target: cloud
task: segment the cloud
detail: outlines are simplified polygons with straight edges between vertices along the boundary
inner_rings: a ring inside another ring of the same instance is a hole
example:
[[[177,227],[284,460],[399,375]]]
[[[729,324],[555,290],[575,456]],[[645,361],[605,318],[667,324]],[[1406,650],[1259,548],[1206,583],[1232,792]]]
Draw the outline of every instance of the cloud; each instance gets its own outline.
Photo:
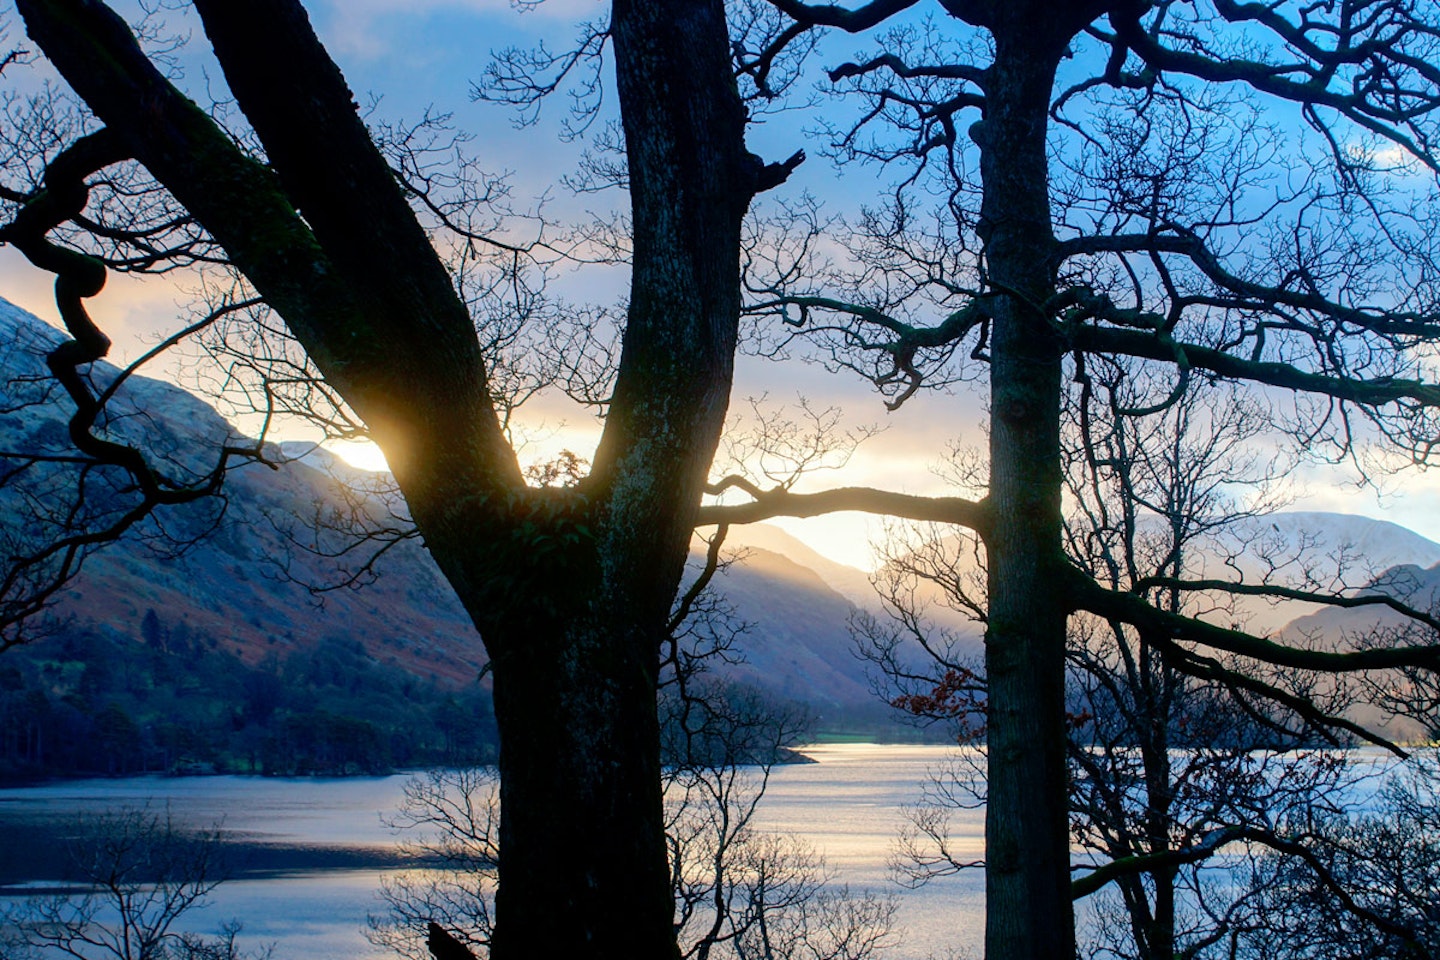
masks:
[[[502,24],[510,30],[549,35],[578,22],[603,15],[607,8],[600,0],[546,0],[537,4],[517,4],[507,0],[332,0],[315,5],[315,18],[331,51],[371,61],[399,54],[423,65],[427,51],[414,45],[404,25],[441,15],[474,20],[474,33],[464,30],[434,40],[436,45],[463,42],[474,47],[481,58],[494,43],[491,38],[496,26]]]
[[[1398,144],[1386,141],[1379,142],[1355,143],[1348,144],[1345,149],[1349,159],[1376,171],[1410,177],[1421,175],[1427,172],[1425,164],[1410,151]]]

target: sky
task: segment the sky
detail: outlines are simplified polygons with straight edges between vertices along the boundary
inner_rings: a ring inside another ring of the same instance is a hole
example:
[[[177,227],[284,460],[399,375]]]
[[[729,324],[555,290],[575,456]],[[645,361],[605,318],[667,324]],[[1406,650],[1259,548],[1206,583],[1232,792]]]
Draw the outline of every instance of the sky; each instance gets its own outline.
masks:
[[[470,84],[480,78],[492,50],[512,45],[530,47],[538,40],[562,49],[577,20],[604,15],[603,0],[551,0],[524,8],[499,0],[321,0],[307,4],[319,33],[364,105],[379,96],[376,114],[387,118],[416,117],[428,107],[453,114],[457,126],[476,134],[471,145],[489,171],[507,171],[517,206],[545,197],[551,213],[576,216],[621,200],[616,194],[574,196],[558,183],[576,169],[580,146],[561,143],[556,135],[566,110],[561,99],[546,105],[535,128],[517,129],[507,108],[470,101]],[[797,490],[864,484],[920,494],[952,492],[935,471],[952,443],[983,447],[984,397],[977,391],[920,393],[896,413],[887,413],[869,384],[794,359],[780,363],[742,356],[731,410],[745,411],[747,397],[765,397],[768,404],[796,405],[802,396],[815,408],[839,407],[849,427],[878,426],[878,434],[860,446],[843,470],[824,471],[804,480]],[[1390,478],[1381,489],[1348,484],[1345,477],[1315,465],[1295,472],[1296,508],[1333,510],[1385,518],[1440,541],[1440,476],[1412,471]],[[810,130],[819,118],[814,110],[768,117],[750,133],[750,146],[772,161],[804,147],[810,156],[781,191],[792,199],[811,192],[835,209],[851,211],[880,188],[876,170],[860,168],[839,172],[822,154]],[[112,275],[104,294],[92,303],[94,314],[116,343],[113,359],[123,363],[173,326],[185,294],[168,278],[139,279]],[[779,524],[834,560],[867,569],[877,562],[871,543],[883,534],[880,521],[855,514]],[[599,430],[580,408],[550,399],[534,405],[524,431],[531,438],[521,460],[543,460],[564,447],[586,455]],[[54,323],[56,318],[48,276],[30,267],[11,248],[0,248],[0,295]],[[609,274],[565,273],[559,286],[577,296],[609,301],[623,287],[622,278]],[[219,69],[206,59],[199,32],[181,59],[187,90],[204,91]],[[847,39],[821,53],[827,66],[861,43]],[[338,452],[364,467],[378,464],[372,453],[344,447]]]

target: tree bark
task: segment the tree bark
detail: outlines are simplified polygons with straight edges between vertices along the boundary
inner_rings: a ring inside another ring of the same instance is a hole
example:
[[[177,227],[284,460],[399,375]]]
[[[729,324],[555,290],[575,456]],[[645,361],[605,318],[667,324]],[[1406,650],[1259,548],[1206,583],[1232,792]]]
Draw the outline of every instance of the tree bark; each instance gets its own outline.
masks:
[[[508,577],[528,571],[512,589],[537,601],[503,617],[479,602],[475,612],[494,662],[495,704],[501,735],[502,817],[497,927],[491,956],[674,957],[677,953],[663,826],[656,699],[660,650],[728,400],[739,313],[739,229],[753,180],[753,165],[743,149],[743,112],[725,57],[723,6],[671,0],[665,3],[616,4],[612,28],[630,159],[635,259],[621,370],[592,474],[574,492],[532,497],[531,519],[546,543],[570,539],[564,567],[534,565],[524,548],[507,560]],[[669,48],[680,60],[657,56]]]
[[[1016,4],[991,24],[997,50],[987,75],[985,115],[971,132],[980,148],[984,187],[981,228],[991,283],[999,293],[991,358],[992,407],[990,501],[993,521],[987,541],[990,616],[986,635],[988,786],[986,821],[986,956],[992,960],[1054,960],[1075,955],[1069,870],[1064,665],[1068,605],[1056,589],[1062,578],[1060,410],[1061,347],[1041,307],[1055,292],[1050,260],[1055,243],[1049,204],[1046,132],[1051,92],[1064,38],[1045,36],[1046,5]]]
[[[486,636],[495,657],[495,705],[500,734],[501,811],[499,881],[491,958],[520,957],[673,958],[676,954],[660,792],[659,735],[654,703],[657,656],[656,632],[641,624],[589,623],[568,616],[547,624],[542,613],[531,625],[534,632]]]
[[[697,515],[699,500],[727,408],[738,327],[740,222],[757,183],[758,163],[743,149],[744,111],[731,72],[722,0],[616,0],[611,28],[629,164],[634,254],[630,302],[619,374],[593,470],[566,508],[580,511],[572,554],[593,559],[569,566],[542,591],[538,610],[482,629],[495,659],[495,703],[501,730],[502,817],[495,960],[524,956],[621,958],[677,956],[664,838],[656,699],[660,649]]]
[[[1174,822],[1175,782],[1170,756],[1170,727],[1179,677],[1171,671],[1151,644],[1141,637],[1138,646],[1137,666],[1141,672],[1142,716],[1147,726],[1141,748],[1146,795],[1145,844],[1143,853],[1166,855],[1172,851],[1171,828]],[[1153,907],[1148,924],[1136,940],[1146,960],[1170,960],[1177,955],[1175,899],[1178,866],[1165,865],[1149,874],[1153,885]],[[1178,609],[1178,599],[1171,595],[1165,604],[1172,609]],[[1139,886],[1140,896],[1146,895],[1143,882]],[[1175,569],[1180,571],[1180,560],[1177,555]]]

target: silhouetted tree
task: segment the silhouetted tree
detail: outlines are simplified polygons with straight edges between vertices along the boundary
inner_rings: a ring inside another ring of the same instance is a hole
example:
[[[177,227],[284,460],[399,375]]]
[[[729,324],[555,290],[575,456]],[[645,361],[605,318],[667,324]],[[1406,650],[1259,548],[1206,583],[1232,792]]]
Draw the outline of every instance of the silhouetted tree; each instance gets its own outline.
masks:
[[[45,602],[94,543],[122,534],[158,509],[214,493],[232,462],[265,459],[258,444],[222,442],[208,465],[184,474],[104,425],[108,394],[82,375],[110,344],[84,305],[103,288],[108,268],[161,270],[201,260],[225,260],[295,337],[332,398],[384,449],[415,526],[472,617],[490,654],[501,742],[501,882],[497,901],[496,956],[674,957],[676,951],[665,853],[655,697],[661,643],[728,400],[739,313],[738,255],[741,219],[755,193],[782,182],[797,161],[768,165],[744,149],[745,111],[734,79],[722,2],[620,2],[583,52],[610,44],[626,149],[631,215],[631,286],[606,426],[589,474],[571,487],[530,487],[500,423],[506,396],[486,339],[426,231],[427,223],[470,244],[492,243],[434,206],[378,148],[347,85],[295,0],[238,5],[201,0],[193,5],[224,75],[237,114],[222,127],[168,80],[120,17],[97,0],[22,0],[17,6],[30,40],[85,105],[87,119],[39,147],[10,149],[17,186],[7,188],[0,238],[57,275],[56,300],[71,338],[48,354],[49,366],[74,409],[67,434],[86,470],[112,479],[119,505],[84,530],[71,529],[11,566],[4,583],[9,621]],[[95,205],[115,194],[146,198],[139,204]],[[522,94],[546,81],[520,77]]]
[[[221,836],[218,828],[188,832],[165,815],[145,809],[124,809],[84,818],[76,823],[70,851],[75,873],[68,879],[83,886],[84,892],[35,897],[0,910],[0,951],[11,960],[41,960],[56,956],[88,960],[264,960],[268,952],[244,953],[237,944],[238,924],[227,924],[217,936],[204,936],[180,929],[225,878],[219,859]]]
[[[940,230],[912,231],[913,194],[904,187],[854,246],[862,274],[850,290],[811,285],[805,240],[749,247],[754,313],[835,334],[837,363],[868,370],[896,406],[926,382],[950,382],[982,362],[990,378],[990,451],[983,499],[929,499],[847,488],[806,496],[736,475],[711,485],[752,499],[697,509],[725,408],[737,326],[740,220],[755,192],[782,180],[794,162],[766,165],[747,153],[721,3],[620,3],[574,58],[512,58],[497,82],[522,102],[551,87],[533,69],[569,70],[610,39],[627,156],[632,279],[617,373],[567,384],[609,412],[590,474],[572,487],[528,487],[500,423],[509,411],[484,329],[481,338],[407,199],[426,210],[417,182],[385,162],[296,2],[194,3],[264,161],[211,121],[153,68],[122,23],[94,0],[19,0],[30,38],[94,114],[91,125],[27,153],[25,186],[11,189],[1,238],[59,274],[58,301],[72,338],[49,361],[76,413],[67,432],[89,468],[119,470],[114,490],[140,496],[95,532],[120,534],[156,507],[209,494],[230,461],[264,455],[254,444],[232,444],[175,484],[135,448],[95,426],[104,399],[78,372],[107,346],[82,304],[102,286],[105,267],[225,257],[283,320],[323,379],[301,378],[381,443],[420,534],[478,625],[494,664],[504,810],[496,951],[672,957],[655,710],[659,648],[693,524],[859,509],[969,526],[988,556],[987,951],[993,960],[1036,960],[1073,954],[1067,821],[1065,650],[1068,619],[1081,611],[1136,629],[1177,669],[1256,689],[1267,666],[1334,673],[1440,663],[1436,646],[1306,650],[1151,603],[1156,590],[1203,593],[1214,583],[1168,579],[1117,589],[1070,561],[1062,533],[1062,398],[1125,357],[1140,371],[1116,412],[1138,419],[1224,380],[1285,400],[1272,415],[1314,454],[1355,458],[1370,435],[1423,462],[1431,454],[1440,394],[1423,366],[1436,336],[1429,181],[1404,178],[1433,168],[1436,18],[1419,3],[1348,0],[1321,8],[1103,0],[1073,4],[944,0],[945,25],[898,24],[875,57],[833,69],[832,80],[869,101],[862,121],[836,138],[842,153],[918,164],[902,178],[943,198]],[[743,78],[766,94],[782,49],[825,27],[867,31],[915,0],[874,0],[855,9],[773,0],[795,22],[735,46]],[[92,230],[89,185],[115,196],[162,197],[137,239],[134,219]],[[1291,150],[1271,135],[1244,97],[1272,100],[1313,133],[1313,150]],[[42,559],[65,577],[92,540],[69,532]],[[53,579],[5,581],[41,604]],[[1266,580],[1244,590],[1312,596],[1313,591]],[[440,211],[437,228],[465,227]]]
[[[1236,872],[1244,897],[1242,910],[1234,910],[1218,955],[1246,960],[1318,960],[1335,957],[1375,960],[1402,958],[1428,959],[1440,952],[1440,832],[1440,807],[1437,803],[1437,772],[1433,754],[1392,766],[1378,795],[1357,811],[1339,812],[1319,808],[1283,823],[1286,838],[1308,851],[1304,858],[1269,849],[1247,859]]]
[[[988,561],[986,644],[988,774],[986,944],[990,960],[1039,960],[1073,955],[1066,761],[1066,635],[1071,616],[1085,612],[1138,632],[1177,670],[1258,691],[1269,668],[1328,673],[1440,664],[1436,645],[1308,650],[1152,602],[1160,591],[1201,594],[1214,584],[1170,577],[1117,588],[1072,561],[1063,536],[1063,400],[1116,368],[1127,371],[1116,414],[1136,419],[1168,409],[1183,394],[1233,382],[1271,403],[1268,415],[1312,457],[1366,461],[1374,440],[1405,461],[1431,458],[1440,396],[1427,356],[1440,333],[1435,296],[1434,174],[1440,79],[1433,57],[1440,23],[1429,3],[1352,0],[1320,5],[1116,0],[1070,3],[944,0],[930,20],[909,14],[916,0],[873,0],[854,7],[773,0],[795,23],[783,40],[825,27],[859,33],[886,23],[872,54],[830,69],[832,83],[863,101],[860,119],[834,133],[841,155],[903,165],[892,201],[872,208],[852,246],[853,283],[819,281],[803,241],[758,248],[751,264],[755,311],[830,339],[837,365],[865,371],[897,407],[922,386],[988,375],[988,460],[982,500],[928,504],[842,490],[808,496],[751,488],[755,503],[713,508],[705,516],[733,521],[846,507],[962,524],[980,536]],[[1252,579],[1240,590],[1323,600],[1323,590]]]
[[[1232,669],[1233,661],[1217,658],[1206,672],[1178,668],[1148,632],[1082,614],[1069,619],[1066,698],[1073,898],[1078,902],[1103,891],[1109,898],[1089,911],[1084,955],[1145,960],[1222,957],[1239,935],[1279,950],[1296,929],[1279,912],[1268,934],[1244,865],[1256,860],[1309,877],[1312,886],[1345,893],[1345,879],[1322,866],[1329,844],[1317,833],[1294,826],[1325,818],[1339,825],[1363,806],[1377,773],[1370,761],[1352,761],[1344,746],[1371,734],[1349,717],[1357,691],[1311,674]],[[1145,418],[1115,417],[1115,397],[1105,395],[1087,415],[1069,417],[1064,440],[1067,497],[1066,544],[1072,563],[1116,589],[1148,591],[1155,607],[1179,615],[1204,614],[1242,625],[1261,611],[1239,605],[1235,595],[1150,589],[1149,584],[1204,578],[1206,570],[1252,570],[1285,560],[1315,579],[1346,583],[1344,543],[1286,544],[1264,516],[1286,465],[1261,443],[1269,426],[1251,405],[1217,392],[1187,394]],[[860,647],[886,674],[895,705],[926,722],[941,722],[967,747],[937,779],[912,817],[898,865],[905,879],[916,884],[979,865],[948,834],[951,809],[985,804],[988,694],[983,667],[925,617],[915,600],[925,582],[950,606],[984,623],[987,607],[982,557],[969,537],[896,546],[881,583],[891,619],[856,618]],[[1107,388],[1099,381],[1076,401],[1095,401]],[[1360,911],[1350,926],[1362,926],[1375,918]],[[1375,936],[1394,936],[1393,922],[1374,931]]]
[[[667,705],[666,828],[677,934],[682,958],[868,960],[890,942],[896,905],[893,899],[827,884],[824,859],[796,839],[763,833],[752,824],[772,768],[803,727],[791,716],[747,692],[697,684],[689,711],[671,697]],[[483,768],[436,769],[410,780],[401,807],[390,819],[408,853],[423,860],[423,868],[382,879],[386,913],[371,916],[367,935],[372,942],[418,960],[424,960],[424,947],[416,932],[436,921],[452,940],[480,957],[489,956],[494,931],[499,819],[498,785],[494,771]]]

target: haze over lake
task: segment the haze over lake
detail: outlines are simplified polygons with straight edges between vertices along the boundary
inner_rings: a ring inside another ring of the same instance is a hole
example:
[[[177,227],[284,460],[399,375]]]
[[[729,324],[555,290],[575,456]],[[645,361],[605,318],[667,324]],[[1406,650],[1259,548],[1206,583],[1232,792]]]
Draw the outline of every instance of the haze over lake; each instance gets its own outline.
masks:
[[[166,807],[181,821],[205,826],[222,819],[237,854],[237,877],[217,889],[211,906],[195,915],[194,929],[210,933],[232,918],[243,922],[242,942],[248,948],[274,942],[276,960],[346,960],[386,956],[361,935],[366,915],[382,908],[375,896],[383,872],[396,869],[395,837],[380,818],[398,807],[407,775],[372,778],[308,779],[238,777],[174,778],[149,777],[65,782],[0,791],[0,834],[30,841],[0,849],[0,897],[54,884],[64,871],[54,839],[59,828],[78,813],[125,806]],[[927,770],[942,763],[950,748],[941,746],[848,744],[807,747],[804,752],[819,762],[775,767],[759,815],[759,828],[802,836],[826,857],[834,882],[902,896],[896,927],[904,939],[891,956],[924,957],[957,948],[978,954],[982,938],[983,876],[977,871],[908,892],[891,882],[886,866],[904,819],[903,807],[917,801]],[[974,810],[954,820],[967,851],[982,852],[982,811]]]

